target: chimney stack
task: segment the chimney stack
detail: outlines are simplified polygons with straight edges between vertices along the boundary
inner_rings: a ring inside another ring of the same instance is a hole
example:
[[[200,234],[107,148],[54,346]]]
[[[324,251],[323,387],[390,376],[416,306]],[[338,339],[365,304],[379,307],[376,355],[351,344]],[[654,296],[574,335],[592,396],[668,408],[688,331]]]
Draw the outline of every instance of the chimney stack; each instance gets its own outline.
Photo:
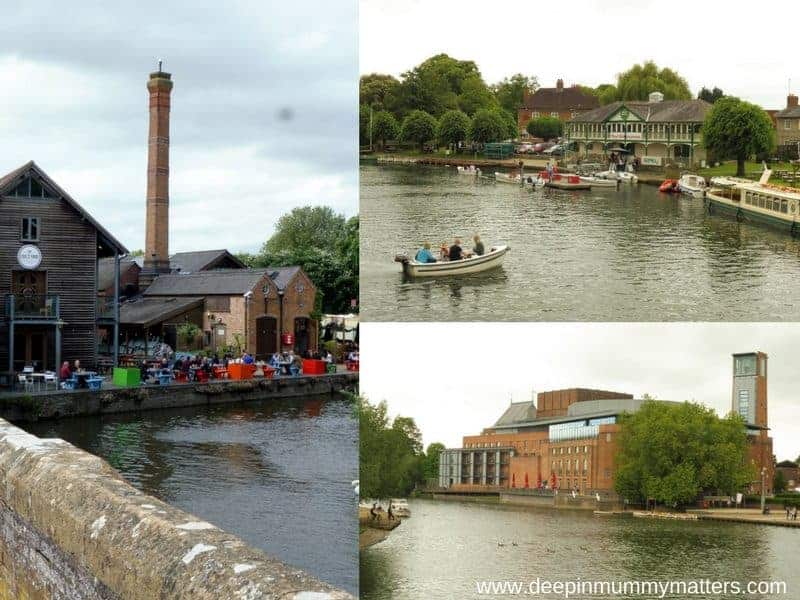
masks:
[[[559,91],[563,91],[564,85],[563,79],[558,79],[556,83],[556,86]]]
[[[798,96],[793,94],[789,94],[787,97],[787,108],[794,108],[798,106]]]
[[[143,275],[149,282],[160,274],[170,272],[168,239],[169,233],[169,125],[170,97],[173,84],[170,73],[161,71],[161,61],[159,61],[159,71],[150,74],[147,86],[149,93],[149,118],[146,217],[146,233]]]

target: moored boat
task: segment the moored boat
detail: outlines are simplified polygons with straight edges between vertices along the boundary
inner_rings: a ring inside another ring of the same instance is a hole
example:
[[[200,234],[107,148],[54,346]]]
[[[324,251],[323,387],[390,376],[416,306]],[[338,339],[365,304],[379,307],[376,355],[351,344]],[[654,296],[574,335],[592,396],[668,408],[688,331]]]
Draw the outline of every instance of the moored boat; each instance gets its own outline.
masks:
[[[519,174],[508,174],[500,172],[495,172],[495,178],[498,182],[515,184],[519,185],[523,183],[523,179],[521,178]]]
[[[666,179],[659,187],[659,192],[666,193],[680,193],[678,186],[678,180],[672,179]]]
[[[695,198],[699,198],[702,197],[706,190],[706,182],[703,177],[695,174],[683,174],[678,183],[678,188],[680,192]]]
[[[508,245],[500,245],[491,248],[489,252],[483,255],[470,257],[455,261],[449,261],[445,260],[432,263],[421,263],[411,259],[405,254],[398,254],[394,260],[401,263],[404,274],[409,277],[430,277],[473,274],[491,269],[501,265],[504,256],[509,249]]]
[[[545,182],[545,186],[548,187],[563,190],[587,190],[591,189],[591,183],[583,182],[579,176],[574,174],[563,174],[557,173],[553,174],[552,178]]]
[[[618,188],[620,183],[619,179],[605,179],[593,176],[579,176],[581,182],[588,183],[592,187],[614,188]]]
[[[605,179],[617,180],[621,183],[633,184],[638,183],[638,178],[635,174],[622,171],[608,170],[595,173],[594,177]]]
[[[400,517],[406,518],[411,516],[411,512],[408,503],[407,499],[391,499],[390,503],[390,507],[392,508],[393,515]]]
[[[766,169],[759,182],[733,178],[713,178],[711,187],[706,191],[705,200],[708,211],[712,214],[719,213],[735,217],[739,221],[758,223],[787,231],[794,235],[800,234],[800,189],[768,184],[771,171]]]
[[[476,176],[481,174],[481,170],[473,165],[467,167],[461,166],[457,166],[457,172],[461,175]]]

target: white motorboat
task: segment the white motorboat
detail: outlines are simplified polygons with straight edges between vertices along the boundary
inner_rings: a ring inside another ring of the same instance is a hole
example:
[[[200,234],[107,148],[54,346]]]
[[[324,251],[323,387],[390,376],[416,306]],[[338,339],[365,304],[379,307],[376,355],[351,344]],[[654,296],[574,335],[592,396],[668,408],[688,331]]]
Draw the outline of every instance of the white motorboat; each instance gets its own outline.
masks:
[[[619,179],[606,179],[594,176],[580,176],[580,181],[589,184],[593,187],[608,188],[618,188],[620,184]]]
[[[407,499],[391,499],[390,504],[394,517],[395,516],[406,518],[411,516],[411,512],[408,503]]]
[[[467,167],[461,166],[457,166],[457,171],[459,175],[477,176],[481,174],[481,170],[473,165]]]
[[[405,254],[397,255],[394,260],[401,263],[404,274],[410,277],[430,277],[473,274],[501,266],[504,255],[510,248],[506,245],[494,246],[484,255],[470,257],[455,261],[444,260],[431,263],[421,263],[411,259]]]
[[[678,188],[680,192],[695,198],[702,198],[707,187],[705,179],[701,176],[694,174],[683,174],[679,180],[678,184]]]
[[[519,185],[523,183],[523,182],[519,174],[508,174],[499,172],[495,172],[495,178],[497,182],[508,183]]]
[[[599,172],[594,174],[594,177],[607,180],[616,180],[621,183],[634,184],[638,183],[638,178],[635,174],[621,171],[610,170]]]

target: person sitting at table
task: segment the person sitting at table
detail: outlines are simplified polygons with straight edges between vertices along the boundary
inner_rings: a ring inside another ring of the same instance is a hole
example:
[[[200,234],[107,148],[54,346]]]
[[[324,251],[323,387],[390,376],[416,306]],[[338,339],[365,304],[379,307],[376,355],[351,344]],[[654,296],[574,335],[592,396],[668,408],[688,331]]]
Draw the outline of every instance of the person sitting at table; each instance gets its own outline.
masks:
[[[82,373],[83,371],[80,364],[80,360],[76,359],[73,364],[73,372],[78,373]]]
[[[480,238],[479,234],[476,233],[473,238],[475,245],[473,248],[472,253],[475,255],[480,256],[484,255],[485,251],[484,245]]]
[[[254,364],[254,360],[252,356],[246,350],[243,355],[242,360],[243,364],[250,365]]]
[[[139,365],[140,379],[143,383],[147,382],[149,373],[148,372],[148,366],[147,362],[144,358]]]
[[[71,372],[68,361],[64,361],[60,369],[59,376],[61,380],[66,380],[71,378]]]
[[[220,364],[220,359],[218,353],[215,353],[211,361],[213,366],[216,366]]]
[[[415,257],[415,261],[421,263],[434,263],[438,261],[431,252],[431,246],[430,242],[425,241],[421,249],[417,253]]]
[[[454,243],[449,249],[449,261],[456,261],[465,258],[463,250],[461,247],[461,241],[459,238],[455,238]]]

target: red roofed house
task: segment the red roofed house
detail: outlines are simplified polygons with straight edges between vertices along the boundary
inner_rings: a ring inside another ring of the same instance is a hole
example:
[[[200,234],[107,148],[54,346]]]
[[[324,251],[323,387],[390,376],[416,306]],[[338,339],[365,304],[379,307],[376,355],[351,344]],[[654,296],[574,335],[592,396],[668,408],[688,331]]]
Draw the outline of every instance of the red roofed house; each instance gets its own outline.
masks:
[[[556,117],[565,122],[599,106],[599,100],[594,96],[584,91],[576,85],[565,89],[563,79],[558,79],[555,88],[541,88],[531,95],[525,90],[523,98],[523,106],[518,109],[518,124],[522,137],[527,136],[526,126],[530,120],[545,116]]]

